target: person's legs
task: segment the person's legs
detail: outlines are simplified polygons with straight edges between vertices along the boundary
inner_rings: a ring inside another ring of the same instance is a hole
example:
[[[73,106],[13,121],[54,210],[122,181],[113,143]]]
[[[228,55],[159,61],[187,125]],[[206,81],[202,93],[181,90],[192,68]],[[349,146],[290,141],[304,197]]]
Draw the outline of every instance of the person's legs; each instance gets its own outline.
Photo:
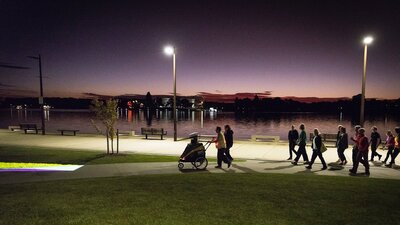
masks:
[[[305,146],[303,146],[302,157],[303,155],[303,161],[308,162],[308,160],[309,162],[308,157]]]
[[[295,156],[294,162],[297,163],[300,158],[302,154],[302,149],[305,147],[299,146],[298,150],[297,151],[296,158]]]
[[[361,159],[363,162],[363,166],[364,164],[366,174],[369,175],[369,167],[368,156],[368,152],[362,152],[361,155],[362,155],[362,159]]]
[[[315,160],[317,156],[317,152],[313,150],[313,151],[310,163],[309,162],[309,166],[306,167],[310,169],[311,169],[312,166],[315,161]]]
[[[230,154],[230,147],[228,148],[226,148],[225,153],[226,156],[229,161],[233,161],[233,159],[231,155]]]
[[[218,149],[217,156],[217,161],[218,167],[221,167],[222,166],[222,162],[224,155],[224,149]]]
[[[292,155],[292,151],[294,151],[294,143],[290,141],[289,142],[289,155],[290,155],[289,159],[292,159],[293,153]]]
[[[379,159],[383,156],[378,153],[377,152],[377,146],[375,145],[371,145],[371,152],[372,150],[371,157],[371,161],[373,161],[375,156],[378,156]]]
[[[357,160],[358,150],[357,148],[353,148],[352,153],[352,158],[353,166],[355,164]]]
[[[343,152],[343,150],[339,148],[337,149],[338,155],[338,156],[341,162],[342,160],[342,163],[345,159]]]
[[[362,154],[361,153],[357,151],[357,154],[354,160],[355,160],[353,164],[353,167],[350,171],[350,172],[355,173],[356,173],[360,162],[362,158]]]
[[[389,155],[390,157],[393,153],[393,147],[389,147],[384,161],[382,162],[386,163],[389,158]]]
[[[320,159],[323,166],[323,169],[326,169],[327,167],[326,163],[321,152],[319,150],[318,155],[319,159]]]
[[[390,164],[390,165],[395,164],[395,160],[399,153],[399,149],[395,148],[392,154],[392,158]]]

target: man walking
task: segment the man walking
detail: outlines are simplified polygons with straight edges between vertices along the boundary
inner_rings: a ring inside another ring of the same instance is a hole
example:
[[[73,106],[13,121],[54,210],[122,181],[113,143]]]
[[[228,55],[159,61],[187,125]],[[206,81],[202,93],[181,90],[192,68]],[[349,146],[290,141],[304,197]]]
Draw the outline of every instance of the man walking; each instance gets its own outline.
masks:
[[[296,142],[299,136],[297,129],[296,131],[294,124],[293,126],[292,124],[291,129],[288,133],[289,149],[289,153],[290,157],[286,160],[292,160],[292,153],[293,151],[296,155],[298,153],[295,150],[295,148]]]

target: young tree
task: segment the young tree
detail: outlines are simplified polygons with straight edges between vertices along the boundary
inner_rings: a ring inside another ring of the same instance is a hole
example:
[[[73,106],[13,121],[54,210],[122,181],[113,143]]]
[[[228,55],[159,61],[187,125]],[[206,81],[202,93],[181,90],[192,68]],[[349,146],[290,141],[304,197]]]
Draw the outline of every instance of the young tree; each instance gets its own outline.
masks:
[[[95,111],[96,119],[98,120],[103,124],[106,130],[105,134],[107,138],[107,154],[109,154],[110,152],[110,147],[111,145],[111,154],[115,153],[114,152],[113,143],[116,131],[115,128],[115,124],[117,120],[117,112],[118,100],[113,99],[109,99],[105,101],[101,101],[101,100],[96,99],[92,101],[91,109],[94,113]],[[101,130],[96,125],[92,119],[92,122],[96,128],[98,132],[102,133]]]

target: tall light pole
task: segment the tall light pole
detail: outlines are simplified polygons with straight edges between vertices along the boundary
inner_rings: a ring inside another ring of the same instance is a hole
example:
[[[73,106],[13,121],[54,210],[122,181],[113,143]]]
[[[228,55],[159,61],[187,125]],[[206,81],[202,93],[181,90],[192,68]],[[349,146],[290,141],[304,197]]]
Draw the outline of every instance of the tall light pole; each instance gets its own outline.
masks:
[[[370,36],[368,36],[363,39],[364,47],[364,61],[363,68],[362,87],[361,99],[360,118],[360,124],[363,128],[364,124],[364,120],[365,98],[365,94],[366,78],[367,60],[367,51],[368,45],[372,43],[373,42],[373,38]]]
[[[174,92],[173,101],[173,111],[174,129],[174,141],[177,141],[177,127],[176,108],[176,51],[174,47],[172,46],[166,46],[164,49],[164,53],[169,56],[172,55],[173,65],[172,71],[173,73],[173,94]]]
[[[40,87],[40,91],[39,104],[41,108],[41,115],[42,131],[42,135],[45,135],[45,114],[44,107],[43,90],[42,73],[41,57],[40,53],[38,56],[27,56],[30,58],[38,60],[39,64],[39,69]]]

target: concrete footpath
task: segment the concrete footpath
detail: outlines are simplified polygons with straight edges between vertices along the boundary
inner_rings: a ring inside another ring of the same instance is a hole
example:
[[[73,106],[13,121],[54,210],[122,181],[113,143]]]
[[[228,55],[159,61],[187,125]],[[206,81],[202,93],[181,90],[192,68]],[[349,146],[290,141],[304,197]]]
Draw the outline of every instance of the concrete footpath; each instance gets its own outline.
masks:
[[[263,142],[253,142],[244,140],[235,142],[230,154],[235,158],[248,159],[244,162],[234,162],[231,168],[227,169],[225,164],[223,169],[215,169],[216,162],[210,163],[206,171],[194,171],[189,163],[185,165],[185,169],[181,171],[177,169],[177,163],[132,163],[97,165],[86,165],[75,171],[71,172],[4,172],[0,173],[0,184],[29,182],[53,180],[104,177],[125,176],[151,174],[172,174],[198,172],[207,173],[247,173],[251,172],[262,173],[284,173],[293,174],[297,173],[321,175],[348,176],[348,171],[351,167],[351,162],[343,167],[339,167],[334,164],[324,171],[320,170],[322,166],[318,158],[312,170],[305,169],[301,162],[296,166],[291,165],[290,161],[286,160],[289,156],[287,143],[279,143],[275,144]],[[62,136],[58,134],[39,135],[33,134],[25,134],[18,132],[11,132],[7,130],[0,130],[0,145],[16,145],[50,147],[74,150],[105,151],[106,144],[106,140],[103,136],[95,135],[88,135],[80,134],[76,136]],[[120,138],[120,153],[127,153],[156,154],[177,156],[177,160],[186,146],[189,140],[174,142],[169,136],[165,140],[153,139],[147,140],[140,136],[126,136]],[[371,168],[371,178],[400,179],[400,170],[397,166],[395,169],[384,167],[381,162],[370,162]],[[337,159],[337,153],[335,148],[328,148],[328,151],[324,153],[324,157],[327,162],[335,162]],[[216,157],[216,150],[213,144],[207,150],[207,157]],[[348,161],[351,161],[351,149],[347,149],[345,153]],[[312,151],[309,146],[307,150],[310,159]],[[364,168],[361,164],[358,172],[364,172]],[[386,151],[379,150],[380,154],[386,155]]]

